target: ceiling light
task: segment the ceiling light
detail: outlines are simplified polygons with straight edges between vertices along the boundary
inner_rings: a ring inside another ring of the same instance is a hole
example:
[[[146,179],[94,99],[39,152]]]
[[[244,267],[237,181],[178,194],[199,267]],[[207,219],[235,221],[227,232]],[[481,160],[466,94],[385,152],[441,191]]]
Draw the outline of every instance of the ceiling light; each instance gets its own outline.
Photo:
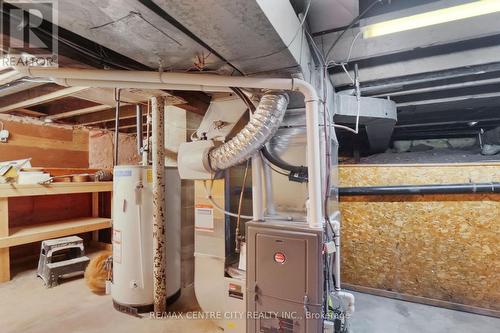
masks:
[[[363,37],[368,38],[380,36],[425,27],[479,16],[492,13],[500,12],[500,0],[481,0],[469,3],[441,9],[436,10],[414,15],[386,21],[369,25],[363,28]]]

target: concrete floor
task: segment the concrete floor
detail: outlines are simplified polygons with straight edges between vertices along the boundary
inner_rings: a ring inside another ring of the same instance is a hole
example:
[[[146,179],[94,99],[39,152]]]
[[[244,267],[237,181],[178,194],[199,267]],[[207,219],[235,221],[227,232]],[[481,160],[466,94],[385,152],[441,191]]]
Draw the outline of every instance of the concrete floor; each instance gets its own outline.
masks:
[[[404,333],[408,332],[423,333],[500,333],[500,319],[451,310],[381,297],[353,292],[356,298],[356,305],[355,312],[352,323],[353,333]]]
[[[36,278],[36,270],[25,270],[16,274],[10,282],[0,284],[0,333],[57,333],[61,332],[84,333],[132,333],[149,332],[153,333],[168,332],[199,332],[204,333],[221,332],[212,322],[205,320],[167,319],[162,320],[142,319],[119,313],[113,308],[110,296],[98,296],[89,291],[81,278],[77,278],[50,289],[45,289],[40,279]],[[356,293],[356,311],[352,325],[353,333],[404,332],[429,333],[462,333],[490,333],[500,332],[500,319],[487,317],[368,295]],[[173,311],[194,311],[198,308],[193,303],[193,290],[183,290],[183,295]]]

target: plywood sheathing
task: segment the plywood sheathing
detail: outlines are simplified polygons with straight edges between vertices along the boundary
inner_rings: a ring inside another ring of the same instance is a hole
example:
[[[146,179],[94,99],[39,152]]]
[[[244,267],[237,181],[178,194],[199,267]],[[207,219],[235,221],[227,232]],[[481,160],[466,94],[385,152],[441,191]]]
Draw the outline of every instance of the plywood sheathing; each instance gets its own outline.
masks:
[[[498,255],[500,251],[500,194],[461,194],[455,195],[371,196],[345,197],[341,200],[343,243],[342,277],[345,283],[392,291],[496,310],[500,310],[500,261]],[[500,164],[464,164],[456,165],[340,166],[340,186],[360,186],[486,182],[500,182]]]
[[[32,166],[43,167],[76,168],[88,168],[88,130],[80,128],[74,128],[70,126],[47,124],[40,121],[28,118],[23,118],[5,115],[1,115],[0,120],[3,124],[5,129],[11,133],[8,142],[0,144],[0,161],[28,158],[32,158],[31,162]]]
[[[466,164],[429,164],[397,165],[339,165],[339,179],[341,187],[358,186],[368,186],[409,185],[442,184],[473,183],[484,183],[496,181],[500,181],[500,163],[470,163]]]

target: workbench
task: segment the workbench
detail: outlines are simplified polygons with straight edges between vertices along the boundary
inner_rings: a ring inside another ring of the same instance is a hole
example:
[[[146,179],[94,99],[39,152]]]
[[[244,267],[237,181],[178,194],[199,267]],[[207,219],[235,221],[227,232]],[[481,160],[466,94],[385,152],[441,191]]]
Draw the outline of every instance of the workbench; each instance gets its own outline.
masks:
[[[83,183],[71,182],[67,183],[54,183],[46,185],[34,184],[0,184],[0,282],[10,281],[10,247],[44,240],[87,232],[94,232],[94,239],[96,231],[112,227],[112,220],[109,218],[99,217],[99,192],[112,192],[112,182],[87,182]],[[17,226],[13,226],[9,225],[9,199],[17,197],[43,196],[67,194],[76,194],[79,193],[92,193],[92,209],[91,216],[67,219]]]

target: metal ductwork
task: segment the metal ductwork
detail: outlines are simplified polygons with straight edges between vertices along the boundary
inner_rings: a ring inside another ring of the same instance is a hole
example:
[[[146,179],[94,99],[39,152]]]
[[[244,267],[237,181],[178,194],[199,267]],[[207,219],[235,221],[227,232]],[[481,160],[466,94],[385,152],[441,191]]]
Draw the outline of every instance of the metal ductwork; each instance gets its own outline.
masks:
[[[287,93],[277,92],[270,92],[263,96],[255,112],[248,123],[239,133],[226,143],[209,151],[209,160],[210,168],[214,171],[223,170],[239,164],[250,158],[255,152],[259,151],[270,138],[274,135],[283,119],[289,100]]]
[[[240,164],[248,159],[262,148],[266,142],[270,140],[278,129],[282,121],[289,102],[289,98],[287,94],[281,91],[269,91],[261,98],[260,102],[250,120],[243,129],[227,142],[219,146],[214,147],[214,140],[200,140],[181,144],[179,147],[178,159],[179,171],[182,179],[212,179],[214,174],[218,171],[224,170],[236,165]]]

